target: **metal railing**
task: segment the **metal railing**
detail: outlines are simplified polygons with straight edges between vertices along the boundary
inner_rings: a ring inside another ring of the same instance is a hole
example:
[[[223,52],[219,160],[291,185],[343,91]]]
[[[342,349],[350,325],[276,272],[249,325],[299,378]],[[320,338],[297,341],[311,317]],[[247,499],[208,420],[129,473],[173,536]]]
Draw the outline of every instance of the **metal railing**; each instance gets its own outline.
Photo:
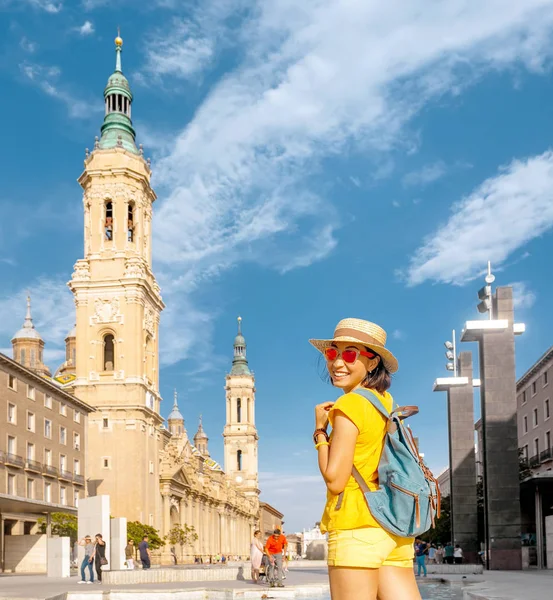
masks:
[[[26,462],[25,469],[37,472],[42,472],[43,467],[41,463],[32,459],[27,458]]]
[[[80,485],[84,485],[85,481],[84,480],[84,476],[79,474],[74,474],[73,479],[74,482]]]
[[[531,468],[538,467],[540,463],[540,459],[539,455],[533,455],[529,460],[529,465]]]
[[[546,449],[541,452],[540,453],[540,462],[544,462],[552,459],[553,457],[553,452],[551,448],[547,449]]]
[[[5,461],[4,459],[5,464],[9,465],[23,468],[25,465],[25,460],[21,457],[13,454],[7,453],[5,456]]]
[[[57,467],[50,465],[43,465],[43,474],[47,476],[56,477],[58,477],[59,472],[57,468]]]
[[[59,477],[61,479],[67,480],[68,481],[72,481],[73,477],[73,476],[72,472],[67,471],[63,470],[60,470]]]

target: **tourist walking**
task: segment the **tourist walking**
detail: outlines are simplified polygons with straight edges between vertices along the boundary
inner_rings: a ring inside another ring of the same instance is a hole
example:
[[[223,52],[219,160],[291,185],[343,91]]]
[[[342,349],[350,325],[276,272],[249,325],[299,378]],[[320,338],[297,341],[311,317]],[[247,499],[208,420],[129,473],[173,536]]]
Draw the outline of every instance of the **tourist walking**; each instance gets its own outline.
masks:
[[[251,562],[251,575],[252,579],[255,583],[259,583],[259,577],[261,564],[263,556],[263,546],[260,539],[261,537],[261,530],[255,530],[253,538],[251,544],[250,552]]]
[[[453,564],[454,560],[454,548],[451,542],[448,542],[444,549],[444,559],[446,564]]]
[[[126,547],[125,548],[125,558],[127,569],[132,570],[134,569],[134,562],[135,550],[134,541],[130,538]]]
[[[94,563],[96,571],[98,583],[101,583],[102,579],[102,566],[108,565],[108,561],[106,557],[106,543],[103,539],[102,534],[98,533],[95,537],[95,542],[93,554]]]
[[[315,431],[313,437],[318,454],[319,467],[327,488],[327,501],[321,523],[321,532],[328,532],[328,565],[332,600],[421,600],[413,570],[414,538],[396,536],[384,529],[372,515],[360,486],[352,475],[353,466],[368,491],[378,489],[378,467],[389,420],[374,406],[373,401],[390,413],[393,409],[393,399],[388,390],[392,383],[391,374],[398,370],[398,361],[386,346],[386,332],[376,324],[358,319],[344,319],[337,325],[333,339],[310,340],[311,344],[324,355],[331,384],[343,391],[344,395],[336,402],[325,402],[315,407]],[[378,281],[372,281],[373,292],[378,293]],[[327,431],[329,423],[333,427],[330,437]],[[413,356],[414,361],[422,361],[422,356]]]
[[[151,557],[149,549],[149,539],[147,535],[144,535],[142,541],[139,545],[139,554],[143,569],[149,569],[151,566]]]
[[[442,564],[444,559],[444,550],[442,545],[438,544],[435,555],[436,564]]]
[[[90,535],[86,535],[83,539],[79,541],[79,545],[84,547],[84,551],[85,555],[80,567],[81,575],[81,580],[77,583],[82,584],[86,583],[90,584],[94,583],[93,558],[94,550],[94,546]],[[87,567],[89,571],[89,581],[86,581],[86,571]]]
[[[285,587],[282,582],[283,574],[283,552],[286,553],[287,549],[287,538],[281,533],[280,529],[276,528],[271,536],[267,540],[264,550],[268,557],[269,563],[267,578],[271,587]]]
[[[436,564],[436,553],[437,549],[435,544],[431,543],[428,549],[428,564]]]
[[[463,560],[463,551],[459,544],[456,544],[455,549],[454,547],[454,552],[453,557],[454,555],[454,563],[457,564],[462,564]]]
[[[423,572],[425,577],[427,576],[426,557],[428,551],[428,547],[427,543],[420,539],[416,539],[415,544],[415,552],[417,568],[417,576],[421,577],[421,569]]]

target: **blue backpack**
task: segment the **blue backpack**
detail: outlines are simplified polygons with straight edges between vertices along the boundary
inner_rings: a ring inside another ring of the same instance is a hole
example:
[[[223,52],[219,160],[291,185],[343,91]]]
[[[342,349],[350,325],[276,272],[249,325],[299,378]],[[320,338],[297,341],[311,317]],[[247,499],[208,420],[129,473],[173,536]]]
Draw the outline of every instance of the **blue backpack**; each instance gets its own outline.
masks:
[[[364,494],[370,511],[375,520],[386,530],[395,535],[403,537],[417,537],[435,525],[435,517],[440,517],[440,491],[437,481],[420,457],[411,430],[403,424],[403,419],[418,413],[418,406],[406,406],[397,408],[390,413],[374,393],[364,388],[359,388],[353,391],[368,400],[388,420],[382,453],[378,467],[379,489],[371,491],[354,465],[352,474]],[[343,491],[335,508],[340,509]]]

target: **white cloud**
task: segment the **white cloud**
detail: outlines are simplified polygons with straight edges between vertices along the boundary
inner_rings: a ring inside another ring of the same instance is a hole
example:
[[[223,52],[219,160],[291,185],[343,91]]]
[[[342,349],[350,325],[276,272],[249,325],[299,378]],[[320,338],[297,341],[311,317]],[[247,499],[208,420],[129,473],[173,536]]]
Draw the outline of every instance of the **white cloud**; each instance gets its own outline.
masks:
[[[38,45],[34,42],[28,39],[27,37],[23,36],[20,41],[20,47],[25,51],[29,53],[34,53],[37,49]]]
[[[77,32],[83,37],[91,35],[95,32],[94,24],[91,21],[87,20],[82,25],[76,28]]]
[[[532,307],[536,300],[536,294],[529,288],[525,282],[514,282],[510,284],[507,284],[513,287],[513,305],[515,310],[527,309]]]
[[[453,213],[448,221],[427,237],[423,244],[415,253],[405,274],[407,281],[410,285],[416,285],[428,280],[445,283],[462,284],[478,276],[489,259],[497,268],[515,251],[533,239],[540,236],[553,225],[553,151],[547,151],[541,155],[522,160],[515,160],[500,170],[499,174],[486,180],[469,195],[451,208]]]
[[[225,17],[219,19],[217,33],[209,34],[203,15],[211,15],[218,6],[232,7],[232,0],[205,2],[193,24],[175,21],[174,31],[169,33],[161,65],[149,54],[143,70],[186,77],[204,67],[212,50],[196,53],[197,48],[217,48],[220,39],[234,37],[241,42],[242,59],[215,85],[188,125],[176,135],[166,157],[155,165],[155,183],[161,197],[155,220],[155,256],[168,280],[171,273],[187,272],[191,281],[206,281],[242,262],[255,262],[284,272],[323,259],[335,247],[335,229],[341,226],[336,211],[325,198],[306,192],[310,177],[319,174],[323,160],[339,155],[354,145],[371,156],[382,156],[387,150],[412,147],[405,125],[425,104],[448,93],[457,94],[487,71],[507,68],[517,62],[539,72],[551,53],[550,37],[553,21],[553,2],[549,0],[471,2],[464,0],[430,4],[425,0],[368,1],[308,0],[299,4],[290,0],[277,0],[253,4],[239,31],[219,33],[226,25]],[[172,285],[173,301],[194,303],[187,286]],[[437,177],[437,166],[418,179]],[[188,342],[204,334],[199,326]],[[187,355],[185,347],[180,348],[181,358]],[[153,43],[147,52],[158,50]]]
[[[28,62],[24,62],[19,65],[21,73],[30,81],[40,89],[47,95],[57,100],[66,106],[69,116],[76,119],[85,119],[94,118],[103,110],[103,106],[101,102],[90,102],[77,97],[73,92],[69,90],[63,85],[59,83],[59,79],[61,72],[58,66],[47,66]]]
[[[395,340],[401,340],[405,339],[405,333],[402,331],[398,329],[397,329],[392,332],[392,338]]]
[[[441,178],[448,172],[445,163],[442,161],[436,161],[436,162],[423,166],[421,169],[408,173],[404,176],[402,181],[405,186],[417,186],[421,187],[436,181]]]

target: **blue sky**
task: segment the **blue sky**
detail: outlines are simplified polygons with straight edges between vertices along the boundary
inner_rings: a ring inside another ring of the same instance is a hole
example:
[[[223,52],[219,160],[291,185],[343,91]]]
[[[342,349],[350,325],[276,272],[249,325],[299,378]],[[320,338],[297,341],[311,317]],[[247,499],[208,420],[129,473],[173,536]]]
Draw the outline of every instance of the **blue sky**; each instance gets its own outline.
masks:
[[[2,118],[0,220],[0,348],[9,348],[10,337],[23,321],[27,290],[32,294],[36,326],[47,342],[49,365],[54,368],[62,361],[64,337],[73,324],[72,297],[66,287],[75,261],[82,256],[81,192],[76,180],[82,171],[85,148],[92,147],[103,117],[103,88],[114,67],[114,37],[119,24],[124,41],[123,68],[134,91],[133,119],[139,140],[152,160],[156,193],[154,246],[155,268],[167,306],[161,329],[163,415],[170,411],[173,387],[178,389],[189,432],[194,432],[201,412],[213,455],[221,461],[224,418],[224,377],[230,366],[237,315],[243,316],[249,361],[256,374],[262,496],[285,513],[287,531],[308,527],[320,517],[325,498],[311,441],[313,405],[338,395],[320,379],[318,357],[306,339],[331,335],[337,320],[351,315],[376,321],[389,331],[389,344],[401,362],[391,390],[399,404],[419,404],[422,412],[411,422],[430,467],[438,472],[448,464],[445,394],[432,394],[433,379],[445,375],[442,343],[468,319],[478,318],[475,306],[487,259],[492,261],[499,285],[515,284],[518,320],[527,323],[527,333],[517,340],[517,373],[522,374],[553,342],[553,314],[550,309],[553,208],[553,93],[552,72],[553,0],[500,1],[362,0],[210,0],[196,1],[0,0],[0,107]]]

